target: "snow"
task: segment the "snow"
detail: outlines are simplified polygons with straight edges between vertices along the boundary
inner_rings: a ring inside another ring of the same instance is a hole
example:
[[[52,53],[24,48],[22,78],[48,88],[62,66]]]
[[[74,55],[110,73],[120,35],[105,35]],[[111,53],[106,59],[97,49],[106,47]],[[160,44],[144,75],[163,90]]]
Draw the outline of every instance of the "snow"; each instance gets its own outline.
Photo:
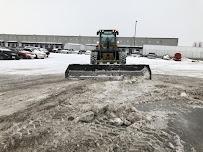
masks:
[[[196,62],[192,62],[192,60],[188,59],[183,59],[183,61],[166,60],[160,59],[151,59],[140,57],[128,57],[127,60],[127,64],[149,64],[152,71],[152,74],[159,74],[172,75],[185,76],[194,77],[203,78],[203,61]]]
[[[14,74],[31,75],[50,74],[58,74],[65,73],[65,71],[69,64],[79,64],[77,63],[84,64],[89,63],[89,55],[85,55],[69,54],[61,54],[51,53],[48,58],[42,59],[31,59],[11,60],[0,60],[0,74]]]
[[[63,54],[51,53],[49,57],[49,58],[44,59],[16,60],[0,60],[0,74],[10,74],[31,75],[52,74],[64,74],[66,69],[67,68],[69,64],[89,64],[90,62],[90,57],[89,55],[67,54]],[[196,62],[191,62],[191,60],[187,59],[184,60],[180,62],[175,61],[171,60],[153,59],[150,59],[142,57],[128,57],[127,60],[127,64],[149,64],[152,71],[152,74],[161,74],[172,75],[187,76],[194,77],[203,78],[203,63],[202,61]]]

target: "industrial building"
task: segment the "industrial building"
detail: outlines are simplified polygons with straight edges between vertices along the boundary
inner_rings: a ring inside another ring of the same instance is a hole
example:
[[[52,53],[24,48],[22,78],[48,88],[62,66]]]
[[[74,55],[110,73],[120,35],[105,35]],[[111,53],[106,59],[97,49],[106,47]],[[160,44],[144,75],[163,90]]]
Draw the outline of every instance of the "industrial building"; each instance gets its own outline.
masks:
[[[86,45],[97,44],[98,38],[99,37],[93,36],[67,36],[47,35],[26,35],[6,34],[0,34],[0,46],[5,47],[18,47],[33,46],[38,47],[45,48],[49,50],[56,48],[63,49],[64,45],[67,43],[74,43]],[[133,49],[142,49],[143,45],[147,44],[150,45],[158,45],[177,46],[178,44],[178,38],[158,38],[138,37],[118,37],[119,44],[121,48]]]
[[[195,47],[181,46],[166,46],[160,45],[162,46],[158,45],[144,45],[143,47],[143,51],[140,53],[146,56],[147,55],[150,53],[154,53],[159,57],[163,57],[165,55],[170,55],[168,56],[173,57],[175,53],[181,53],[183,57],[192,59],[203,60],[203,48],[199,47]]]

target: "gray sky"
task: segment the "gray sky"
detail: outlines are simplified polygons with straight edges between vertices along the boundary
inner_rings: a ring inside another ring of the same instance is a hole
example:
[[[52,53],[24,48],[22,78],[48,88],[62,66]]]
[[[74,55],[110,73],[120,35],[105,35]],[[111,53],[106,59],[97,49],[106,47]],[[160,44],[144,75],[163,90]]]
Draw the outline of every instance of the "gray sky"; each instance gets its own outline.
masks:
[[[0,29],[0,33],[13,34],[41,34],[74,35],[90,35],[95,36],[98,29],[113,28],[120,30],[120,36],[134,36],[134,25],[136,20],[138,20],[137,31],[137,37],[179,37],[179,45],[192,45],[194,41],[203,41],[203,0],[0,0],[0,12],[1,16]]]

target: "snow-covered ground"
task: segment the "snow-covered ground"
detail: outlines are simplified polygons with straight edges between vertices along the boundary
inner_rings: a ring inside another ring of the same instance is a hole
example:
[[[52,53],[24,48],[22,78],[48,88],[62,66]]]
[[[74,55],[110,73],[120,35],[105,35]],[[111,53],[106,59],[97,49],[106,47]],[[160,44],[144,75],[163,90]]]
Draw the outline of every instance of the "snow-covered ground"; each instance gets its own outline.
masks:
[[[57,54],[51,53],[49,57],[49,58],[44,59],[24,60],[0,60],[0,74],[15,74],[30,75],[51,74],[60,74],[65,73],[65,71],[69,64],[89,64],[89,60],[90,56],[88,55],[66,54]],[[187,76],[194,77],[203,78],[203,63],[202,61],[198,62],[191,62],[191,60],[185,59],[184,61],[178,62],[172,60],[168,61],[169,60],[155,59],[151,59],[140,57],[128,57],[127,60],[127,64],[149,64],[152,70],[153,75],[154,74],[163,74],[172,75]]]
[[[192,60],[188,59],[182,59],[184,60],[180,62],[178,61],[171,60],[155,59],[151,59],[140,57],[128,57],[127,60],[127,64],[149,64],[153,74],[161,74],[172,75],[185,76],[194,77],[203,78],[203,61],[196,62],[192,62]]]
[[[63,54],[51,53],[49,57],[44,59],[33,59],[24,60],[26,59],[18,60],[0,60],[0,74],[16,74],[31,75],[50,74],[56,74],[65,73],[65,71],[69,64],[74,64],[72,63],[79,64],[77,63],[84,64],[89,63],[89,55],[85,55],[69,54]]]

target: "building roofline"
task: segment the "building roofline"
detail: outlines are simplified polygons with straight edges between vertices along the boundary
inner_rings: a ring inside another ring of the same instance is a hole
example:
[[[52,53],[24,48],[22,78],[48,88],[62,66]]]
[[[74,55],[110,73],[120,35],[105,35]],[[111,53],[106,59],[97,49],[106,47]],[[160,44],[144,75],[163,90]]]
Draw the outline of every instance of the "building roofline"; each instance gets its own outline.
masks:
[[[80,35],[47,35],[33,34],[0,34],[1,35],[6,35],[10,36],[8,35],[17,36],[45,36],[60,37],[99,37],[95,35],[95,36]],[[135,38],[147,39],[178,39],[180,38],[174,37],[137,37]],[[134,38],[132,35],[132,37],[128,37],[118,36],[118,38]]]

